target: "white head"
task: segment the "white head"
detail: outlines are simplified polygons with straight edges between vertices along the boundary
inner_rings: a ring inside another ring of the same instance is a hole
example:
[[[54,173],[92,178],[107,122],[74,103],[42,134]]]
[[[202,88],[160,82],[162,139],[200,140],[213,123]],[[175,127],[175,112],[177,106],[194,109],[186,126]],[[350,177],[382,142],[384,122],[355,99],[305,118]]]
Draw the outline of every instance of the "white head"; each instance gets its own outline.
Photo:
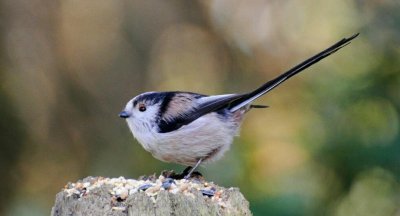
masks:
[[[163,99],[159,97],[157,93],[152,92],[148,92],[139,95],[135,97],[128,102],[123,110],[119,115],[121,118],[125,118],[132,132],[137,139],[140,134],[138,133],[146,133],[157,130],[157,122],[160,117],[160,107]]]

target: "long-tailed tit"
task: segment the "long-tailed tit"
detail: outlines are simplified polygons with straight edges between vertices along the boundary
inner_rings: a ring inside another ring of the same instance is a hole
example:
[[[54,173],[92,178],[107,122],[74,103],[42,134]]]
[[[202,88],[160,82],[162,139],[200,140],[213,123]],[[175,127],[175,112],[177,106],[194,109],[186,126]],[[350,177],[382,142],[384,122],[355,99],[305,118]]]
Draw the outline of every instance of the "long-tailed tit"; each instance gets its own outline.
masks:
[[[347,45],[359,34],[356,34],[348,38],[344,38],[330,47],[303,62],[277,77],[267,82],[258,88],[251,92],[242,94],[206,95],[196,93],[176,91],[162,92],[148,92],[140,94],[129,101],[119,116],[125,118],[131,131],[140,144],[156,158],[163,161],[186,165],[193,167],[187,175],[186,178],[190,176],[194,169],[201,163],[206,163],[220,159],[229,148],[235,135],[238,135],[238,131],[245,114],[252,108],[260,108],[266,106],[252,105],[251,103],[288,79],[293,76]]]

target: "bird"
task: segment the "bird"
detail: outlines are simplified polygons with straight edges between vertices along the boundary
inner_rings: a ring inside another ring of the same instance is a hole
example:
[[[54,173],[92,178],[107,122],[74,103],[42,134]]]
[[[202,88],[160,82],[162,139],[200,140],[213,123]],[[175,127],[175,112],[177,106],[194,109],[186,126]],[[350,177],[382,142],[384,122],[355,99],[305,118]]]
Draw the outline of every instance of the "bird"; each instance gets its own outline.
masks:
[[[118,116],[125,119],[133,135],[146,151],[150,152],[155,158],[165,162],[174,163],[188,166],[183,175],[185,179],[189,178],[200,164],[206,164],[220,159],[229,148],[235,137],[239,135],[239,129],[246,113],[254,108],[264,108],[268,106],[251,104],[258,98],[264,95],[293,76],[332,54],[350,43],[359,33],[347,38],[344,38],[321,52],[311,57],[254,90],[247,93],[233,94],[211,95],[181,91],[147,92],[138,95],[129,100]]]

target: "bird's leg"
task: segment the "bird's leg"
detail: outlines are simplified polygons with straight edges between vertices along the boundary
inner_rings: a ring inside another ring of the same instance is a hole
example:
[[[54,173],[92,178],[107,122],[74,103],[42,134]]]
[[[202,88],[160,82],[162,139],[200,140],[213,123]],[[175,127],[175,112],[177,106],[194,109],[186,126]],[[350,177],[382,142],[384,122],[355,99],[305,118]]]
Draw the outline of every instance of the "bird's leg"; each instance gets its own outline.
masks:
[[[189,179],[192,174],[196,168],[200,165],[203,159],[201,157],[197,162],[190,170],[186,176],[185,175],[184,179]]]
[[[171,178],[177,180],[183,179],[187,179],[191,177],[191,175],[202,176],[202,174],[194,170],[200,165],[203,159],[200,159],[196,164],[194,167],[190,166],[186,167],[183,171],[183,172],[179,174],[175,174],[174,172],[170,173],[166,172],[162,175],[167,178]]]

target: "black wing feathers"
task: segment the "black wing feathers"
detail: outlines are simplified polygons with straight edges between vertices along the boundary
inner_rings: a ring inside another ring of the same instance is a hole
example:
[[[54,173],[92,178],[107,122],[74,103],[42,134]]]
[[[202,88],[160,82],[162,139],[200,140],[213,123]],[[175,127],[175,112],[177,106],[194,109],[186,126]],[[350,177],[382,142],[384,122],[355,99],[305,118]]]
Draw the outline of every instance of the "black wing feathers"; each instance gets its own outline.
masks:
[[[158,124],[160,133],[167,133],[179,129],[179,128],[192,122],[202,116],[211,112],[218,111],[226,108],[230,111],[233,112],[249,104],[253,101],[271,90],[286,80],[314,64],[345,46],[349,44],[351,40],[358,36],[358,33],[348,38],[344,38],[330,47],[303,62],[284,73],[274,79],[269,81],[255,90],[247,94],[234,94],[212,98],[212,97],[200,103],[197,103],[197,99],[206,97],[208,96],[187,92],[168,92],[165,97],[161,105],[160,110]],[[186,99],[191,100],[193,97],[193,103],[189,103],[181,110],[174,110],[174,115],[167,115],[174,105],[173,102],[178,93],[180,97],[189,97]],[[253,105],[254,108],[263,108],[264,106]]]
[[[167,109],[171,107],[164,108],[164,112],[160,112],[160,117],[158,125],[160,133],[165,133],[173,131],[183,126],[188,124],[202,116],[211,112],[222,109],[227,107],[231,102],[243,97],[243,95],[228,95],[225,97],[219,97],[212,100],[209,100],[201,104],[197,104],[195,100],[192,107],[187,107],[187,109],[180,112],[172,117],[167,117],[168,110]],[[181,92],[184,94],[195,94],[193,93],[185,93]],[[170,99],[167,103],[171,103]],[[201,97],[207,97],[206,95]]]

